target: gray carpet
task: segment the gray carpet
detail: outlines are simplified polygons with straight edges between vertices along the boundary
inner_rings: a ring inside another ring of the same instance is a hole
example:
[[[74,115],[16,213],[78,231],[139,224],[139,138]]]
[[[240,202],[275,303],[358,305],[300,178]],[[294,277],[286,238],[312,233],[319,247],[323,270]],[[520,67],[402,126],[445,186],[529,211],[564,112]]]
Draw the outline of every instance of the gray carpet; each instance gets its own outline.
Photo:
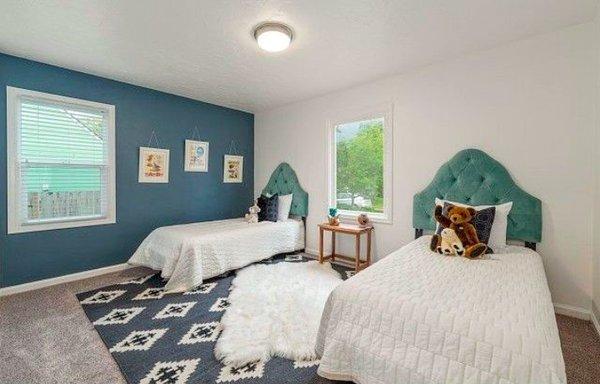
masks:
[[[120,272],[71,283],[58,285],[45,289],[0,298],[0,383],[24,384],[29,383],[116,383],[126,383],[118,367],[83,311],[74,293],[101,287],[153,272],[143,268],[136,268]]]
[[[120,370],[84,313],[75,296],[76,293],[87,291],[151,273],[148,269],[137,268],[129,270],[31,292],[0,298],[0,383],[22,384],[29,383],[125,383]],[[600,383],[600,339],[592,327],[591,323],[562,316],[557,316],[569,384]]]

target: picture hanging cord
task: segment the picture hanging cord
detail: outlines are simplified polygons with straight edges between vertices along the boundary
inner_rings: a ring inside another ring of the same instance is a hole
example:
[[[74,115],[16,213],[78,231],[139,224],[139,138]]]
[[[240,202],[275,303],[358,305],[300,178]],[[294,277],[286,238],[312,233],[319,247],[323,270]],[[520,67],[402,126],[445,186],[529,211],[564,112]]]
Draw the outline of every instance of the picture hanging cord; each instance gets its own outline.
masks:
[[[237,150],[237,148],[235,144],[234,140],[231,140],[227,154],[236,155],[238,155],[239,154]]]
[[[191,140],[200,141],[201,141],[200,134],[200,133],[197,126],[195,126],[192,131],[191,138]]]
[[[156,147],[154,148],[160,148],[160,146],[157,135],[156,134],[155,130],[152,130],[150,137],[148,141],[148,143],[147,147],[151,148],[152,141],[153,137],[156,144]]]

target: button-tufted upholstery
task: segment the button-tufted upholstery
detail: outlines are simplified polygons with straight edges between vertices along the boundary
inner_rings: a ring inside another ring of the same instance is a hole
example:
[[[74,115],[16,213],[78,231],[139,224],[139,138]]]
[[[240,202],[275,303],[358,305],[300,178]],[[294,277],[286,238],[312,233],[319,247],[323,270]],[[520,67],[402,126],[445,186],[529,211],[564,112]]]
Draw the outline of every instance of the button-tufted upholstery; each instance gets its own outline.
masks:
[[[508,217],[507,237],[510,239],[536,243],[541,241],[542,220],[541,201],[524,191],[515,184],[508,172],[501,164],[482,151],[475,149],[467,149],[459,152],[439,169],[431,183],[422,191],[415,195],[413,201],[413,227],[417,229],[435,230],[435,221],[433,214],[435,197],[472,205],[496,205],[512,201],[513,205]]]
[[[284,162],[278,165],[278,166],[272,174],[267,185],[263,190],[262,193],[271,195],[275,194],[282,195],[293,194],[292,202],[290,212],[291,215],[306,217],[308,213],[308,194],[301,187],[295,172],[290,165]]]

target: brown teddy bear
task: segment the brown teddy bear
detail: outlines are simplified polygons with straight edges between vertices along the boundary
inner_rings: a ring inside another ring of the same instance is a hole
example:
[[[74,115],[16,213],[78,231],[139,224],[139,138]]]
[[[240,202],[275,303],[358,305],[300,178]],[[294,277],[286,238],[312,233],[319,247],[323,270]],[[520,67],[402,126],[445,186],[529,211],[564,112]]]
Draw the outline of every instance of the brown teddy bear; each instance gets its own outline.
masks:
[[[470,222],[476,213],[476,210],[472,208],[459,207],[454,205],[448,205],[447,216],[443,215],[443,207],[438,205],[435,209],[435,218],[443,228],[449,228],[454,230],[464,247],[464,256],[468,258],[477,258],[486,252],[487,246],[483,243],[479,241],[475,227]],[[442,240],[440,235],[434,234],[431,241],[430,248],[432,251],[436,251]]]

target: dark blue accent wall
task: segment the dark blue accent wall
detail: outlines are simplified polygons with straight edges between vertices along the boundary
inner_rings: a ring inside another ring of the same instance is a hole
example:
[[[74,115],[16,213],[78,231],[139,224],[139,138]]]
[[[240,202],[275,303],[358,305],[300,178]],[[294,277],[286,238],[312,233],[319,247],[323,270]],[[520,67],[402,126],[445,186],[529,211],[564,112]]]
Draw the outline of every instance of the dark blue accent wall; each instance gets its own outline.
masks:
[[[252,114],[189,99],[153,90],[11,56],[0,54],[0,158],[6,161],[6,86],[11,86],[116,105],[116,160],[117,224],[7,235],[6,166],[0,166],[0,286],[9,286],[125,262],[144,238],[154,229],[160,226],[243,216],[253,199],[253,142],[254,118]],[[170,150],[170,172],[168,184],[138,184],[138,147],[147,145],[152,130],[156,131],[161,147]],[[184,140],[191,137],[196,125],[202,140],[210,142],[208,173],[188,173],[183,171]],[[244,156],[243,184],[223,184],[223,157],[228,151],[233,139],[238,153]]]

